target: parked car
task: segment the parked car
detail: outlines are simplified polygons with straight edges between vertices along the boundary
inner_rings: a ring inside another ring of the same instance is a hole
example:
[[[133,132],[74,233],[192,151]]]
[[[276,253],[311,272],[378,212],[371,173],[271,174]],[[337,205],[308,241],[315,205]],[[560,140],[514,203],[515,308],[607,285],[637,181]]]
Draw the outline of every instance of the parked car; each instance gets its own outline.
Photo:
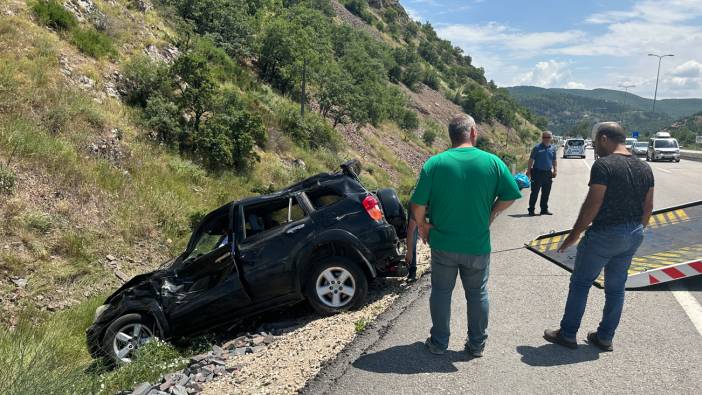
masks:
[[[633,152],[633,149],[634,145],[639,141],[635,138],[626,138],[625,143],[626,148],[631,152]]]
[[[574,139],[569,139],[565,141],[563,151],[563,159],[571,156],[577,156],[582,158],[586,158],[585,143],[584,139],[580,138],[576,138]]]
[[[379,276],[405,275],[401,240],[406,234],[406,214],[394,190],[383,189],[373,193],[364,187],[357,176],[361,166],[356,160],[343,164],[339,172],[319,174],[275,193],[228,203],[205,216],[194,232],[183,253],[156,271],[136,276],[117,290],[96,310],[94,322],[86,331],[89,351],[94,358],[104,357],[116,364],[130,363],[134,350],[155,336],[166,339],[190,336],[222,327],[229,327],[254,314],[305,300],[320,314],[330,314],[359,307],[365,302],[369,280]]]
[[[680,150],[678,142],[675,138],[670,137],[670,135],[666,133],[669,137],[658,137],[660,134],[655,137],[650,139],[648,144],[646,156],[647,161],[668,160],[678,162],[680,161]]]
[[[637,156],[645,156],[647,152],[648,144],[649,143],[643,142],[638,142],[633,146],[632,151],[632,153]]]

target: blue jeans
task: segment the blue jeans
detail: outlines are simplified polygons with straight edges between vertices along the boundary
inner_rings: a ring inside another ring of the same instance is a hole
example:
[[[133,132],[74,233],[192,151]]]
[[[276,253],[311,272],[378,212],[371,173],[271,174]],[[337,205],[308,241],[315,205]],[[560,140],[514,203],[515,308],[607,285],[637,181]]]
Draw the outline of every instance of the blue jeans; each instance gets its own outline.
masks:
[[[432,260],[430,308],[432,321],[431,340],[437,346],[443,349],[448,347],[450,332],[451,298],[455,286],[457,274],[460,274],[468,306],[468,342],[473,350],[483,350],[487,336],[489,306],[487,288],[487,284],[489,272],[490,254],[482,255],[470,255],[432,250]]]
[[[643,227],[637,223],[612,226],[601,229],[589,229],[578,245],[574,269],[570,279],[569,292],[564,314],[561,323],[561,332],[562,336],[570,339],[575,338],[586,306],[589,290],[604,267],[604,277],[605,303],[602,320],[599,325],[597,335],[599,339],[608,342],[612,340],[619,324],[623,308],[625,289],[630,264],[635,253],[643,241]]]

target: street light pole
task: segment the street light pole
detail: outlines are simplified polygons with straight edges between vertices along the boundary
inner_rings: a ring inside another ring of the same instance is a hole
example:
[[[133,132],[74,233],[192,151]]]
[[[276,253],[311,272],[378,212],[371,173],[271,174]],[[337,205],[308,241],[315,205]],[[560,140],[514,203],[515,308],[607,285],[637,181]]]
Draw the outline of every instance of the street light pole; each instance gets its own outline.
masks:
[[[636,87],[636,85],[632,84],[619,84],[619,87],[624,88],[625,90],[624,102],[623,103],[624,107],[626,107],[628,96],[628,89]],[[623,126],[623,112],[622,115],[621,123]]]
[[[657,97],[657,91],[659,78],[661,61],[662,61],[662,58],[667,57],[671,57],[675,56],[672,54],[662,55],[652,54],[648,54],[648,56],[651,56],[658,57],[659,61],[657,74],[656,85],[654,94],[654,98],[652,112],[655,113],[655,105]]]

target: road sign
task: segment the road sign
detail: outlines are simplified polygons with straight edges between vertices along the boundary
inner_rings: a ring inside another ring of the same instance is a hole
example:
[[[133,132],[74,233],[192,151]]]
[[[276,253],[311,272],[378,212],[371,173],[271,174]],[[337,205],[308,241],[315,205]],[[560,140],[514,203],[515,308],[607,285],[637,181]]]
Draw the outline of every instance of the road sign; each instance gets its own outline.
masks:
[[[633,131],[632,134],[632,138],[637,138],[638,140],[639,135],[639,131]]]
[[[697,137],[696,135],[696,143],[698,144],[702,144],[702,135],[698,135]]]

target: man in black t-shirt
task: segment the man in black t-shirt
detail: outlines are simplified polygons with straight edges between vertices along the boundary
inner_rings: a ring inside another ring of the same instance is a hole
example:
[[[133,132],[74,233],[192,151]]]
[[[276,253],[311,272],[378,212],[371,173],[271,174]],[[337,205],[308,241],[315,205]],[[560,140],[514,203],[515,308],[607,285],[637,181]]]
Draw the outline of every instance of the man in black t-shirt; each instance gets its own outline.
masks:
[[[605,303],[602,320],[596,332],[587,333],[588,342],[606,351],[612,351],[612,341],[622,313],[626,280],[632,259],[643,240],[643,229],[648,223],[653,207],[654,178],[650,167],[629,152],[624,145],[626,134],[617,122],[603,122],[593,127],[593,141],[599,158],[592,166],[588,193],[572,231],[559,248],[561,253],[578,241],[582,233],[587,229],[577,248],[577,253],[564,314],[558,330],[545,330],[544,339],[571,348],[577,348],[576,336],[586,305],[589,289],[604,267],[605,275]]]

